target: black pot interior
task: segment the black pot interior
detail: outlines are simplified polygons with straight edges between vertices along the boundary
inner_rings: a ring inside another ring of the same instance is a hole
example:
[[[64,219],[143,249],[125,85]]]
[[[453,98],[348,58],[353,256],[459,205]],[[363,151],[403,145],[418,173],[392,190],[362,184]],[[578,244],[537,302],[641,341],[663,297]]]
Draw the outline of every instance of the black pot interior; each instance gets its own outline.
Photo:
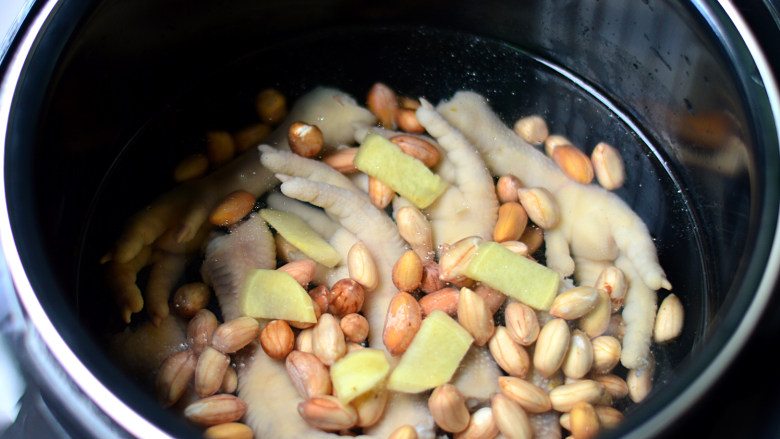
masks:
[[[563,133],[589,151],[602,140],[619,147],[629,169],[627,183],[618,192],[644,219],[657,243],[661,262],[686,310],[685,332],[678,341],[653,351],[659,364],[653,397],[633,407],[621,433],[638,425],[670,401],[703,369],[730,335],[750,302],[767,253],[777,209],[777,193],[767,191],[767,170],[777,163],[776,150],[770,151],[762,105],[743,68],[730,64],[733,47],[719,39],[730,28],[711,30],[692,7],[657,1],[491,2],[271,2],[239,1],[61,2],[28,63],[28,75],[18,88],[5,162],[11,219],[20,253],[38,297],[67,342],[99,379],[145,416],[177,435],[189,431],[178,419],[164,412],[108,359],[101,347],[106,334],[120,330],[118,316],[101,280],[99,261],[130,215],[173,186],[170,170],[186,154],[204,149],[206,130],[234,131],[256,120],[252,99],[263,88],[276,87],[293,99],[318,84],[340,87],[362,101],[372,82],[383,81],[404,94],[436,102],[463,88],[484,93],[507,123],[534,112],[544,116],[553,131]]]

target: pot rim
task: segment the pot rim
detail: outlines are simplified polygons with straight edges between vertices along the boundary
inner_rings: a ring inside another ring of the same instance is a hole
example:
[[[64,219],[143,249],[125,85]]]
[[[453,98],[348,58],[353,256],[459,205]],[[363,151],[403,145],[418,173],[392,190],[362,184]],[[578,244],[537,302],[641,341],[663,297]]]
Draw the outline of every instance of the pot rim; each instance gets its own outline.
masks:
[[[6,197],[5,166],[0,168],[0,244],[19,299],[30,321],[49,350],[70,378],[98,407],[125,430],[138,437],[156,437],[167,438],[171,436],[130,407],[97,378],[73,352],[52,322],[37,297],[29,280],[15,244]],[[658,434],[679,417],[724,373],[755,329],[777,284],[780,271],[780,218],[775,218],[775,229],[764,272],[759,281],[751,303],[736,329],[715,356],[714,360],[666,406],[650,417],[635,431],[627,433],[627,437],[644,437]],[[21,79],[27,59],[34,47],[38,36],[50,17],[60,5],[60,0],[47,0],[27,17],[28,24],[16,38],[16,47],[5,56],[3,76],[0,80],[0,120],[5,121],[0,127],[0,159],[4,164],[9,121],[15,90]],[[736,30],[756,67],[767,96],[772,113],[776,136],[780,140],[780,94],[768,61],[754,36],[735,6],[728,0],[720,0],[713,2],[692,0],[697,11],[712,13],[714,7],[719,6]]]

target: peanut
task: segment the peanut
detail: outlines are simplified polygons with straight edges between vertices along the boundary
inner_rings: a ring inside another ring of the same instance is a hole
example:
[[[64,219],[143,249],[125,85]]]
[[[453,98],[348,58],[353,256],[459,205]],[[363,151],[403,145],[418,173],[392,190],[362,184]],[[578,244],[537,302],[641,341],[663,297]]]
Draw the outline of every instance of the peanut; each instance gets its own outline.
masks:
[[[593,166],[589,157],[576,147],[572,145],[563,144],[555,148],[552,153],[552,159],[564,173],[572,179],[583,184],[588,184],[593,180],[594,176]]]
[[[217,327],[212,336],[211,345],[219,351],[228,354],[236,352],[254,340],[259,335],[260,329],[257,320],[251,317],[240,317],[222,324]]]
[[[395,126],[395,114],[398,109],[398,102],[396,94],[392,89],[383,83],[376,82],[369,91],[367,97],[367,107],[377,118],[380,124],[387,129],[393,129]]]
[[[362,315],[355,313],[344,315],[340,322],[340,326],[347,340],[356,343],[361,343],[366,340],[369,330],[369,325],[367,319]]]
[[[206,133],[206,146],[208,161],[214,168],[218,168],[225,164],[233,158],[236,150],[234,141],[230,133],[223,131],[210,131]]]
[[[584,402],[577,402],[573,407],[570,413],[570,418],[571,430],[574,436],[579,439],[592,439],[598,435],[600,428],[599,418],[594,407],[590,403]]]
[[[543,413],[549,411],[552,407],[551,402],[548,396],[542,389],[528,381],[520,378],[508,376],[499,377],[499,384],[501,392],[517,403],[525,410],[530,413]]]
[[[552,157],[554,151],[558,146],[565,145],[574,145],[569,139],[562,135],[556,134],[551,134],[553,135],[548,135],[544,142],[545,152],[547,156]]]
[[[523,378],[527,375],[530,368],[530,362],[529,355],[523,347],[513,341],[506,328],[502,326],[495,327],[494,335],[488,343],[489,350],[500,368],[510,375],[516,377]]]
[[[535,311],[525,304],[518,302],[511,302],[506,307],[504,311],[504,317],[506,326],[509,333],[513,340],[523,346],[530,346],[536,341],[540,331],[540,326]]]
[[[667,342],[676,338],[682,333],[684,316],[684,310],[681,302],[675,294],[671,293],[663,300],[658,310],[655,321],[654,332],[654,342],[661,343]]]
[[[204,154],[200,153],[196,153],[185,158],[174,168],[173,175],[174,182],[180,183],[186,181],[195,179],[204,175],[207,173],[209,165],[208,157]]]
[[[562,319],[558,318],[548,321],[542,328],[538,336],[534,352],[533,363],[536,371],[545,377],[549,377],[560,368],[563,362],[568,348],[571,335],[566,321]]]
[[[518,240],[526,228],[528,217],[522,205],[514,201],[503,203],[499,208],[497,221],[493,231],[493,238],[495,242],[513,241]]]
[[[561,368],[565,376],[577,379],[582,378],[591,370],[594,358],[593,348],[590,340],[584,332],[576,330],[572,332],[568,349]]]
[[[302,259],[298,260],[292,261],[278,268],[277,270],[286,272],[292,276],[302,287],[306,288],[313,278],[316,272],[316,262],[310,259]]]
[[[419,288],[423,293],[428,294],[438,291],[446,287],[447,283],[440,278],[441,272],[441,268],[438,263],[428,261],[423,263],[423,272],[419,287]]]
[[[377,423],[383,417],[389,398],[389,392],[384,386],[379,386],[357,397],[351,404],[356,409],[357,415],[357,420],[356,425],[360,427],[368,427]]]
[[[492,314],[487,304],[483,298],[468,288],[462,288],[460,291],[457,312],[458,322],[473,336],[475,346],[484,346],[489,340],[493,334],[495,328]]]
[[[465,430],[468,425],[470,417],[466,402],[464,398],[454,385],[450,384],[444,384],[435,388],[428,400],[428,406],[432,416],[437,425],[443,430],[452,433],[457,433]]]
[[[288,130],[288,141],[291,151],[298,155],[307,158],[314,158],[322,151],[323,145],[323,133],[317,126],[298,121],[291,124]]]
[[[283,320],[273,320],[266,325],[260,333],[260,343],[263,349],[269,357],[276,359],[284,359],[294,348],[294,334],[291,328],[287,322]]]
[[[386,208],[392,201],[395,196],[394,190],[381,181],[373,177],[369,176],[368,179],[368,191],[370,200],[375,207],[381,210]]]
[[[577,319],[585,315],[594,309],[599,296],[597,289],[589,286],[579,286],[567,290],[555,297],[549,311],[551,315],[568,320],[572,320]]]
[[[206,439],[253,439],[253,432],[250,427],[245,424],[236,422],[230,422],[212,426],[206,429],[203,434]]]
[[[599,142],[591,153],[591,159],[597,180],[601,186],[608,190],[614,190],[619,188],[625,183],[625,166],[622,157],[617,149],[605,142]]]
[[[356,173],[357,169],[354,164],[353,161],[358,151],[359,147],[345,147],[337,150],[323,157],[322,161],[343,174],[349,174]]]
[[[354,280],[349,278],[338,280],[331,288],[328,297],[328,310],[330,313],[340,317],[347,314],[359,312],[362,308],[365,297],[365,293],[363,288],[359,283]]]
[[[495,314],[499,310],[506,300],[506,295],[505,295],[499,291],[489,287],[483,284],[479,284],[474,288],[474,292],[483,298],[488,306],[491,315]]]
[[[220,389],[226,372],[230,365],[230,358],[224,354],[211,347],[206,347],[200,355],[197,361],[195,372],[195,390],[200,397],[205,397],[213,395]]]
[[[527,142],[533,145],[542,145],[549,135],[549,130],[545,121],[541,116],[535,115],[530,115],[522,118],[516,121],[513,128],[516,133]]]
[[[348,405],[341,403],[336,397],[330,396],[317,396],[302,402],[298,405],[298,411],[302,418],[310,425],[316,428],[327,431],[335,431],[347,429],[353,427],[357,421],[357,414],[354,408]]]
[[[357,242],[349,250],[347,258],[347,265],[350,278],[357,282],[367,291],[372,291],[378,286],[378,272],[375,260],[366,245],[362,242]]]
[[[397,144],[401,148],[403,152],[416,158],[428,167],[432,167],[436,165],[440,158],[440,152],[433,144],[416,136],[402,134],[391,137],[390,141]]]
[[[422,262],[418,254],[412,250],[407,250],[398,260],[394,265],[392,271],[392,281],[399,291],[404,291],[408,292],[413,291],[419,287],[423,274],[423,267]]]
[[[237,153],[241,153],[257,146],[271,133],[271,127],[267,124],[261,123],[257,123],[248,126],[234,133],[233,137],[235,144]]]
[[[312,336],[312,346],[313,352],[325,365],[330,366],[334,364],[338,359],[345,355],[346,351],[346,343],[345,338],[338,321],[334,316],[328,313],[323,313],[315,327],[314,325]]]
[[[207,309],[200,309],[193,317],[188,324],[187,333],[188,344],[195,355],[199,355],[202,351],[211,341],[214,332],[219,325],[219,323],[215,315]]]
[[[618,311],[622,306],[628,287],[628,283],[622,270],[614,266],[608,266],[600,274],[594,286],[595,288],[606,291],[610,297],[611,305],[611,312],[614,313]]]
[[[285,367],[292,382],[298,392],[304,399],[331,394],[332,389],[332,385],[328,368],[314,354],[293,350],[287,357],[285,361]]]
[[[463,431],[454,436],[455,439],[492,439],[499,435],[499,431],[495,421],[492,409],[489,407],[483,407],[476,410],[471,416],[468,427]]]
[[[227,195],[212,211],[209,217],[209,221],[216,226],[228,226],[238,222],[252,211],[256,201],[255,196],[248,192],[242,190],[238,190]]]
[[[515,439],[529,439],[533,437],[533,429],[527,414],[518,404],[502,393],[496,393],[491,399],[491,406],[496,424],[500,432],[508,438]]]
[[[217,394],[197,401],[187,406],[184,411],[184,414],[187,419],[197,424],[204,426],[209,426],[238,421],[245,413],[247,409],[247,404],[235,396],[226,394]]]
[[[257,95],[256,102],[256,110],[261,120],[266,123],[274,125],[279,123],[287,114],[287,109],[286,98],[280,91],[268,88],[262,91]]]
[[[397,211],[396,216],[396,221],[399,233],[403,239],[407,242],[423,261],[431,261],[433,254],[433,247],[432,228],[429,222],[425,216],[420,210],[413,206],[404,206]]]
[[[394,356],[402,354],[409,345],[419,329],[422,322],[422,313],[420,305],[410,294],[403,292],[398,292],[392,299],[388,308],[383,334],[383,341],[390,354]]]
[[[437,309],[442,311],[453,317],[457,314],[460,292],[457,288],[449,287],[445,287],[438,291],[426,295],[420,299],[419,303],[423,316],[427,317],[432,311]]]
[[[177,289],[173,298],[173,310],[180,316],[187,319],[192,318],[195,314],[206,306],[210,298],[211,292],[208,286],[201,282],[192,282],[184,285]]]
[[[556,227],[560,219],[560,212],[554,197],[547,189],[536,187],[537,188],[523,189],[518,190],[518,196],[520,203],[524,208],[529,218],[538,226],[543,229],[550,229]]]
[[[404,108],[399,108],[396,113],[395,120],[398,127],[402,130],[410,133],[419,134],[425,132],[425,128],[418,121],[415,110]]]
[[[185,350],[174,354],[168,357],[163,363],[158,374],[155,384],[158,398],[164,407],[168,407],[176,403],[182,396],[186,390],[189,383],[195,373],[197,358],[191,350]]]
[[[593,351],[593,361],[592,368],[595,373],[600,374],[605,374],[610,372],[619,363],[622,352],[621,343],[614,337],[606,335],[595,337],[591,342]]]

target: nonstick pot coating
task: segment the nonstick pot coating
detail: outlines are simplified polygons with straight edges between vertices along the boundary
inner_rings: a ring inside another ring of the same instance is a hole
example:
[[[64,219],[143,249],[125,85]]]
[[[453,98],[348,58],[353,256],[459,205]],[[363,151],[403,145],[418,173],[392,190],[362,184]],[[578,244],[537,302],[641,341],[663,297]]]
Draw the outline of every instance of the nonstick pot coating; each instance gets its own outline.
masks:
[[[461,9],[449,3],[398,4],[391,8],[335,2],[329,6],[236,2],[215,11],[204,2],[172,2],[147,6],[105,1],[82,17],[78,8],[63,8],[50,26],[72,36],[51,45],[46,64],[41,53],[30,64],[41,69],[29,80],[53,78],[47,89],[39,89],[16,120],[20,135],[34,133],[34,148],[12,148],[9,161],[22,172],[9,175],[10,202],[23,207],[11,214],[23,259],[31,262],[30,277],[43,303],[74,348],[99,378],[150,418],[175,429],[180,427],[121,375],[99,349],[105,333],[118,330],[112,306],[101,283],[97,261],[117,235],[124,220],[170,186],[171,167],[189,152],[202,148],[206,129],[234,130],[253,120],[252,98],[262,88],[275,85],[293,99],[318,83],[341,87],[361,100],[373,81],[382,80],[402,93],[437,101],[460,89],[473,89],[486,95],[508,124],[523,114],[540,113],[551,122],[551,128],[581,142],[587,151],[603,139],[621,148],[630,170],[626,186],[618,192],[644,219],[657,241],[661,261],[686,308],[686,330],[678,342],[655,351],[659,367],[657,393],[625,426],[630,429],[671,399],[717,350],[711,343],[724,341],[723,328],[735,327],[751,296],[737,295],[753,258],[763,256],[757,224],[777,207],[765,202],[766,167],[776,158],[753,143],[764,134],[750,113],[754,98],[746,95],[744,80],[724,59],[716,38],[686,7],[658,2],[640,6],[588,1],[567,3],[553,15],[542,5],[490,4],[477,7],[466,1]],[[708,157],[703,145],[680,134],[680,120],[710,111],[728,115],[732,135],[742,143],[735,156],[746,164],[734,173],[682,161],[689,151]],[[673,23],[681,27],[674,39],[666,34]],[[290,8],[308,11],[293,15]]]

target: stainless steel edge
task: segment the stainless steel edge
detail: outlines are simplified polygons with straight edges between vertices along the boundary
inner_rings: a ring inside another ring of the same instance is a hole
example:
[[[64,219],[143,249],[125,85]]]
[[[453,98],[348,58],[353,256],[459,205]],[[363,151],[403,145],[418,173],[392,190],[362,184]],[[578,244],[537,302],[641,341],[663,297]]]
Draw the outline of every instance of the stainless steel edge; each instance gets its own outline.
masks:
[[[64,341],[39,302],[27,277],[14,241],[11,227],[6,195],[4,166],[0,166],[0,244],[20,302],[25,312],[48,349],[70,378],[99,408],[119,425],[134,436],[146,438],[169,438],[170,436],[133,410],[101,383],[79,359]],[[23,35],[18,35],[18,44],[14,52],[8,54],[6,74],[0,85],[0,120],[9,121],[14,91],[20,80],[27,57],[30,53],[37,37],[51,15],[59,7],[59,0],[50,0],[44,2],[34,16],[28,17],[28,25]],[[7,130],[7,124],[0,124],[0,157],[5,157]]]
[[[645,438],[659,435],[700,399],[703,394],[714,385],[732,363],[756,328],[780,279],[780,216],[776,222],[773,240],[766,268],[753,300],[743,318],[731,337],[709,365],[679,396],[648,420],[638,429],[627,434],[626,438]],[[774,121],[777,138],[780,139],[780,93],[776,79],[768,61],[749,27],[735,6],[729,0],[717,0],[718,4],[729,18],[741,36],[756,65],[768,97]]]

